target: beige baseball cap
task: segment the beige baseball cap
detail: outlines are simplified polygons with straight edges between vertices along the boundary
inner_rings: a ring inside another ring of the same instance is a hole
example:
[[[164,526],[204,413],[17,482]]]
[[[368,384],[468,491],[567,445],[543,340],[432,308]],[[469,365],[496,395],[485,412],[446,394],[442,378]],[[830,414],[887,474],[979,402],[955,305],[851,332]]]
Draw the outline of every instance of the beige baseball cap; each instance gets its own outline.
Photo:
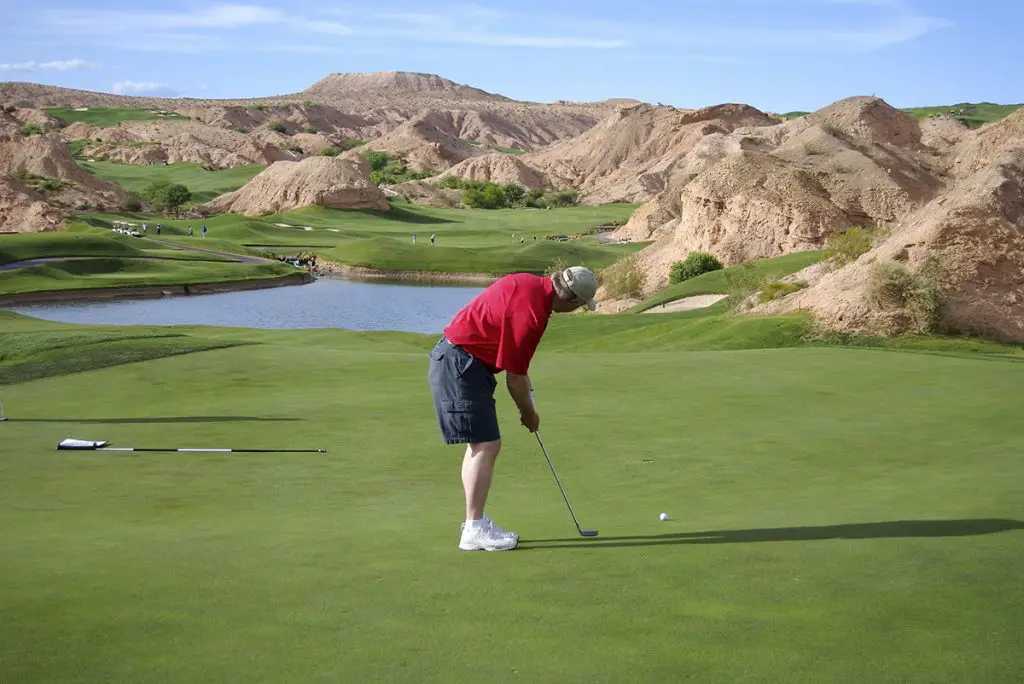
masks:
[[[595,274],[587,268],[580,266],[575,266],[566,269],[562,272],[562,276],[566,284],[578,298],[584,302],[590,311],[594,311],[597,305],[594,299],[598,288],[598,283]]]

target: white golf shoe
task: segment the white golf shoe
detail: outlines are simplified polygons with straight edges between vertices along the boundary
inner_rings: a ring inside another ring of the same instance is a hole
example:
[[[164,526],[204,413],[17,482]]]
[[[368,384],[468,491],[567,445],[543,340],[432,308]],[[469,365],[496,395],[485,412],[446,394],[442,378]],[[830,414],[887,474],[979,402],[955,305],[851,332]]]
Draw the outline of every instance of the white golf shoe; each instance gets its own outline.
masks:
[[[502,551],[515,549],[518,545],[519,535],[513,532],[504,531],[496,525],[485,514],[479,526],[469,526],[462,522],[462,530],[459,548],[466,551],[482,550],[491,551]]]

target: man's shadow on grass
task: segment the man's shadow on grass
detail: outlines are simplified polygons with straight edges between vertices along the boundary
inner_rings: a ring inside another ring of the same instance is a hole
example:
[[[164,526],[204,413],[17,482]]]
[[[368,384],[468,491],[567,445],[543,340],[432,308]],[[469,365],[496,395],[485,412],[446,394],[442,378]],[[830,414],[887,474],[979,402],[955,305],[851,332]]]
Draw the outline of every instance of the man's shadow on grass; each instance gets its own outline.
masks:
[[[166,417],[109,418],[80,419],[76,418],[22,418],[8,417],[9,422],[59,423],[70,424],[162,424],[195,423],[242,422],[287,422],[301,420],[297,418],[281,417],[240,416],[168,416]]]
[[[596,537],[588,539],[570,538],[521,540],[519,549],[554,549],[561,548],[580,549],[613,548],[686,544],[713,544],[833,540],[844,539],[919,538],[970,536],[998,533],[1015,530],[1024,530],[1024,522],[1010,519],[967,519],[963,520],[919,520],[845,524],[821,526],[704,531],[650,535]]]

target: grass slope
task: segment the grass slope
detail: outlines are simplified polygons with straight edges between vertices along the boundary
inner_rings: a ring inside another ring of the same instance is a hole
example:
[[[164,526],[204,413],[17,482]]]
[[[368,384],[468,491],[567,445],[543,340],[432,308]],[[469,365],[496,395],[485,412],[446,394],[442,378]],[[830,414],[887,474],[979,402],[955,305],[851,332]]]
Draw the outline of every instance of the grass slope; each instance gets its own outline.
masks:
[[[636,354],[588,346],[611,321],[649,318],[574,316],[556,318],[532,368],[548,447],[583,524],[602,530],[597,540],[579,541],[535,440],[515,424],[512,402],[499,392],[505,447],[488,510],[500,523],[523,534],[520,550],[507,554],[461,554],[456,548],[461,505],[458,448],[441,445],[425,388],[426,353],[433,339],[416,335],[190,329],[132,331],[259,343],[5,385],[0,518],[0,680],[17,682],[280,681],[786,681],[1017,682],[1021,658],[1019,557],[1024,539],[1023,437],[1015,397],[1024,379],[1022,362],[844,349],[779,349],[679,354],[674,341],[687,336],[684,317],[666,316]],[[69,436],[140,446],[327,447],[324,455],[56,453],[54,444]],[[65,335],[87,335],[65,349],[102,348],[92,329],[7,316],[0,328],[17,337],[18,359],[36,358]]]
[[[542,272],[559,260],[587,264],[598,269],[645,245],[605,245],[591,236],[563,243],[543,239],[548,235],[585,233],[605,224],[627,220],[637,205],[627,204],[573,207],[548,210],[455,210],[399,203],[387,211],[306,208],[258,218],[224,214],[203,221],[149,218],[150,223],[160,222],[165,228],[162,236],[173,240],[186,235],[189,224],[196,230],[206,224],[211,238],[284,255],[313,251],[323,259],[345,264],[389,270],[479,273]],[[91,214],[83,217],[71,230],[100,230],[124,215]],[[437,233],[437,244],[433,248],[428,240],[431,233]],[[127,218],[137,223],[147,219],[136,214]],[[412,234],[417,234],[417,244],[412,244]]]
[[[703,274],[685,281],[669,285],[647,299],[631,308],[629,312],[641,312],[659,305],[687,297],[708,294],[728,294],[727,274],[740,272],[740,267],[732,267]],[[763,279],[777,279],[792,274],[824,259],[824,251],[799,252],[750,263],[751,275]]]
[[[901,110],[919,119],[923,119],[940,114],[951,114],[972,128],[976,128],[988,123],[999,121],[1023,106],[1024,104],[964,103],[949,105],[905,108]],[[812,112],[794,111],[778,115],[785,120],[806,116]]]
[[[956,105],[927,107],[907,108],[903,110],[919,119],[924,119],[930,116],[941,114],[951,114],[973,128],[977,128],[985,124],[999,121],[1014,112],[1024,104],[1009,104],[1005,105],[990,103],[961,103]]]
[[[130,108],[93,107],[83,111],[77,111],[73,108],[48,108],[44,110],[65,125],[77,122],[83,122],[100,128],[113,127],[123,122],[130,121],[175,120],[187,120],[188,117],[175,113],[160,113],[154,110]]]
[[[254,164],[230,169],[209,171],[197,164],[189,163],[181,163],[169,165],[138,165],[107,161],[88,162],[79,160],[79,164],[88,171],[105,181],[115,183],[131,191],[141,192],[145,187],[156,181],[166,181],[185,185],[192,193],[192,203],[196,204],[208,201],[220,195],[240,188],[265,169],[265,165]]]
[[[252,265],[203,260],[190,261],[182,259],[166,260],[97,257],[69,260],[0,272],[0,294],[7,295],[68,290],[119,287],[138,287],[206,284],[277,278],[298,273],[297,269],[282,262],[270,262]]]

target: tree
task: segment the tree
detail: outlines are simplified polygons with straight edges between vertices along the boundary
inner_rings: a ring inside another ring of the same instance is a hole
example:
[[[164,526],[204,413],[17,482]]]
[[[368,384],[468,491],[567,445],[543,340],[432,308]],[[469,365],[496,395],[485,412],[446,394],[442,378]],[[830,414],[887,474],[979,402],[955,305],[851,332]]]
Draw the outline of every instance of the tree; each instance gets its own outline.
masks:
[[[181,207],[191,200],[192,195],[189,189],[182,184],[172,184],[166,189],[165,198],[166,208],[171,211],[177,213]]]
[[[513,206],[519,203],[526,196],[526,190],[524,187],[514,183],[509,183],[502,186],[502,187],[507,199],[507,206]]]
[[[168,181],[155,181],[146,187],[142,192],[142,197],[151,205],[154,210],[159,212],[168,211],[176,212],[191,199],[191,193],[187,187],[181,184],[172,184]]]

